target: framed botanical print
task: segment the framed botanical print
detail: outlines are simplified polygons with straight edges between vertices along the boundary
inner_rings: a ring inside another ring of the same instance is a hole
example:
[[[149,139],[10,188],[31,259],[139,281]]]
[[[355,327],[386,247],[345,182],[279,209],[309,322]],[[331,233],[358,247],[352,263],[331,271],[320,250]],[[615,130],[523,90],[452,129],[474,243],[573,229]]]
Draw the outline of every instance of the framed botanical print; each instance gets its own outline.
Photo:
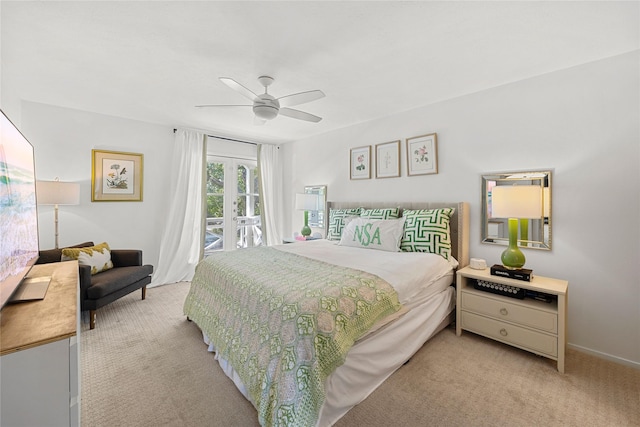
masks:
[[[354,180],[361,179],[371,179],[371,146],[367,146],[350,149],[350,179]]]
[[[111,151],[95,150],[92,150],[92,201],[142,201],[143,159],[143,154]]]
[[[406,139],[407,159],[407,172],[409,176],[418,175],[437,174],[437,137],[436,133],[424,135]]]
[[[376,145],[376,178],[381,178],[400,177],[400,140],[379,144]]]

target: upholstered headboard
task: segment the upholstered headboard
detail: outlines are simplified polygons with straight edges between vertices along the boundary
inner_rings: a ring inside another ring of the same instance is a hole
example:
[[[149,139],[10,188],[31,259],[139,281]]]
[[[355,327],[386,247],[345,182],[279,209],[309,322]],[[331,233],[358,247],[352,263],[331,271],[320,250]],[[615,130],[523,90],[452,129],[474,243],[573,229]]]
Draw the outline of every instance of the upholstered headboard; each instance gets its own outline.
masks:
[[[392,208],[399,207],[402,209],[425,209],[456,208],[450,223],[451,230],[452,250],[453,255],[459,263],[459,268],[466,267],[469,263],[469,204],[465,202],[450,203],[444,202],[339,202],[329,201],[327,204],[327,219],[325,229],[325,235],[326,235],[328,224],[328,214],[330,209],[363,208]]]

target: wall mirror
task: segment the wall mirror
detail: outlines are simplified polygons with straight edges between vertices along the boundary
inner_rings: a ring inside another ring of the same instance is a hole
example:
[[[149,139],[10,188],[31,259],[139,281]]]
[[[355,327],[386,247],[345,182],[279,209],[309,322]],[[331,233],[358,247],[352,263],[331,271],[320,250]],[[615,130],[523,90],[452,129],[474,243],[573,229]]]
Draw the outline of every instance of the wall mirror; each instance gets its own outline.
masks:
[[[519,247],[547,250],[551,250],[551,241],[552,219],[551,206],[552,170],[538,170],[536,171],[524,171],[497,173],[482,175],[482,212],[481,237],[483,243],[497,244],[506,246],[509,242],[508,227],[508,219],[504,213],[497,215],[494,211],[509,212],[502,205],[499,209],[499,204],[505,201],[504,194],[510,194],[506,201],[511,204],[511,216],[519,219],[519,227],[517,241]],[[525,194],[524,199],[515,199],[516,194]],[[530,202],[529,211],[534,213],[523,213]],[[495,191],[498,186],[500,191]]]
[[[304,186],[304,194],[314,194],[318,196],[318,210],[313,210],[309,211],[308,222],[308,226],[315,228],[324,228],[325,226],[326,195],[326,185],[317,185],[313,186]]]

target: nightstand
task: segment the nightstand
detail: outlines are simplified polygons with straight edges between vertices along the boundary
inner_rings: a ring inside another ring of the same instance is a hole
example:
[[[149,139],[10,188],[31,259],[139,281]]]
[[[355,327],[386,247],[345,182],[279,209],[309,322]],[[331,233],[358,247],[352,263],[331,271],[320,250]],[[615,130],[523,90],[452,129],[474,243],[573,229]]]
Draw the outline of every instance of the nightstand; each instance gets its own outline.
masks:
[[[568,286],[567,281],[533,275],[532,281],[523,281],[491,275],[490,269],[476,270],[469,267],[457,271],[456,335],[460,336],[463,329],[534,353],[557,361],[558,372],[564,373]],[[474,289],[476,279],[501,285],[506,285],[552,296],[552,302],[540,301],[532,298],[518,299]]]

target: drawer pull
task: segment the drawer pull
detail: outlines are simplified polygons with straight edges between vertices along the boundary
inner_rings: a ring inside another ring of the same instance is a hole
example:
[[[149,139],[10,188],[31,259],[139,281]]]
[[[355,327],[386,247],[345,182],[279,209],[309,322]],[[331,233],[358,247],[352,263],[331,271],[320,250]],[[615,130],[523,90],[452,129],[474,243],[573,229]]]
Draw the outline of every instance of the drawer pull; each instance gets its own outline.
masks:
[[[500,314],[505,315],[505,316],[508,315],[508,310],[505,308],[501,308],[500,310]]]
[[[508,335],[507,330],[503,328],[504,329],[502,329],[499,331],[502,336],[506,336]]]

